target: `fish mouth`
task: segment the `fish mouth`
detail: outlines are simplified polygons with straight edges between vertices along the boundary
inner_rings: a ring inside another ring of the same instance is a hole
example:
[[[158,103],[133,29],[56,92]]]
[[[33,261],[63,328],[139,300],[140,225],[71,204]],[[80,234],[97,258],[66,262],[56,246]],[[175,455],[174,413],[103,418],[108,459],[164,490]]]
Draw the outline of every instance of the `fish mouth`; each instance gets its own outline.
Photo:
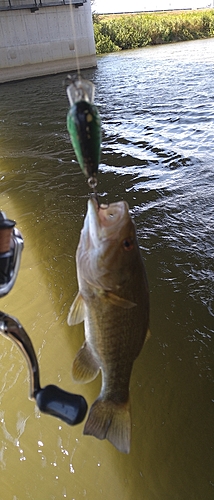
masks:
[[[88,200],[89,233],[94,242],[94,243],[104,239],[116,239],[120,230],[122,226],[128,222],[130,218],[129,213],[129,209],[128,205],[126,201],[122,201],[106,205],[103,204],[99,205],[95,197]]]

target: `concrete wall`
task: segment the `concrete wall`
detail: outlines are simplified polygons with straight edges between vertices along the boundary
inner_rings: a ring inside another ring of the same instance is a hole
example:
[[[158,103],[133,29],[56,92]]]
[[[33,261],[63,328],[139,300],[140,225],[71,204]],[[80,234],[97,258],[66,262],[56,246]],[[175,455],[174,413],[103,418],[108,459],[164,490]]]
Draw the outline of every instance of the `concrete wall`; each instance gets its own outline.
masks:
[[[43,7],[32,13],[30,9],[1,11],[0,14],[0,82],[2,82],[73,70],[77,68],[76,54],[78,55],[80,68],[84,68],[96,66],[96,59],[93,29],[90,0],[77,8],[73,6],[65,5],[50,7]],[[73,23],[71,17],[71,9],[73,14]]]

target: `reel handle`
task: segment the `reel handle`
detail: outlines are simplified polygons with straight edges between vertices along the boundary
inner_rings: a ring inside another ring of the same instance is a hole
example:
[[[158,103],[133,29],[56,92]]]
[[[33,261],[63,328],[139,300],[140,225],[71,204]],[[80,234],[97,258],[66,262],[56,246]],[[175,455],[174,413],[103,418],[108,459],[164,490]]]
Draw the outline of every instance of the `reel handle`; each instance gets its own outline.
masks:
[[[49,385],[43,388],[40,385],[39,366],[33,345],[27,333],[17,319],[2,312],[0,312],[0,332],[8,337],[15,342],[24,355],[27,361],[30,375],[30,398],[35,400],[40,411],[58,418],[70,425],[76,425],[84,420],[87,410],[87,402],[83,396],[70,393],[65,391],[54,385]]]

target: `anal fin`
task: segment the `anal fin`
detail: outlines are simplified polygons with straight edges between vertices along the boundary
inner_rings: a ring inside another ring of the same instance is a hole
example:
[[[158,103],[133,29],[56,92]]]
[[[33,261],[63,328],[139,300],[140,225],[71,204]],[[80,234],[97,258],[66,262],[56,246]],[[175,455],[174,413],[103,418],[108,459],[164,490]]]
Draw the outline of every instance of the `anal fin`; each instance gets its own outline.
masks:
[[[100,368],[86,342],[84,343],[78,352],[74,360],[72,368],[72,376],[75,381],[85,383],[89,382],[95,379],[99,372]]]

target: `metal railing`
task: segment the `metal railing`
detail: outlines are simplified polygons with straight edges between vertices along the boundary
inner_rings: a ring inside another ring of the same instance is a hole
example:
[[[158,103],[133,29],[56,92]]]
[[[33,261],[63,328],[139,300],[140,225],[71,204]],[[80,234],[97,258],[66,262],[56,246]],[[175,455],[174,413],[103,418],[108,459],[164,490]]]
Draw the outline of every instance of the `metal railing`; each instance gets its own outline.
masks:
[[[32,13],[44,7],[58,6],[67,5],[72,5],[75,7],[79,7],[83,5],[83,4],[87,2],[87,0],[31,0],[0,0],[0,11],[15,10],[30,9]]]

